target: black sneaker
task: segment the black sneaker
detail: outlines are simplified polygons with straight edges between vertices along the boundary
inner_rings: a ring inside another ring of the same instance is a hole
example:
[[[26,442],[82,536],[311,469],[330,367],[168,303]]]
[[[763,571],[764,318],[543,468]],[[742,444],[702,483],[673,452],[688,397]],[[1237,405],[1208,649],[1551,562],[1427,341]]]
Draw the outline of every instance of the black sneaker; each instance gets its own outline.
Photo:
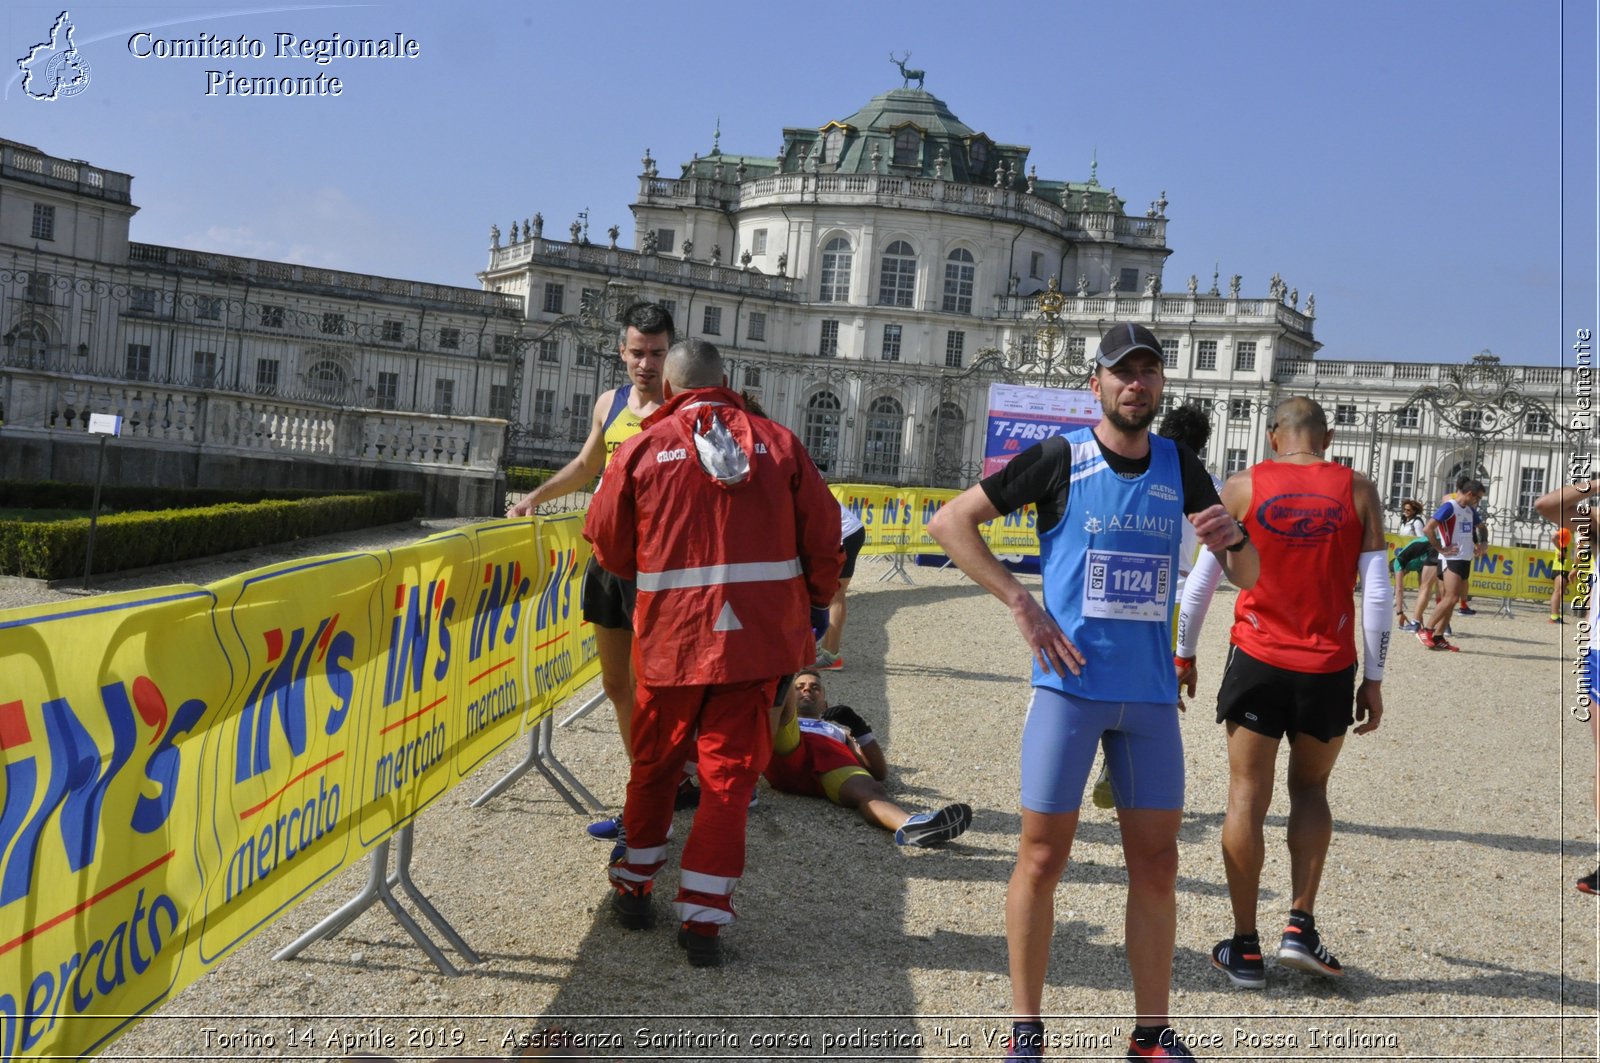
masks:
[[[674,799],[674,811],[698,808],[701,794],[700,787],[691,779],[687,777],[681,780]]]
[[[1457,611],[1460,615],[1471,616],[1477,615],[1477,611],[1464,604],[1462,604],[1457,607]]]
[[[1265,989],[1266,981],[1264,963],[1258,938],[1253,935],[1245,940],[1235,935],[1220,942],[1212,949],[1212,965],[1223,972],[1235,986],[1248,989]]]
[[[1580,892],[1592,895],[1600,895],[1600,868],[1575,882],[1575,888]]]
[[[971,807],[963,803],[955,803],[936,811],[911,816],[895,833],[895,844],[921,847],[939,844],[952,840],[967,830],[971,823],[972,813]]]
[[[1284,930],[1277,956],[1279,964],[1311,973],[1332,977],[1342,977],[1344,973],[1342,967],[1334,956],[1324,947],[1314,926],[1291,924]]]
[[[722,965],[724,958],[719,935],[714,932],[710,934],[699,933],[690,929],[687,923],[680,927],[677,938],[678,945],[686,951],[689,964],[695,967],[718,967]]]
[[[639,892],[614,888],[611,904],[618,925],[627,930],[647,930],[655,927],[656,917],[649,891]]]

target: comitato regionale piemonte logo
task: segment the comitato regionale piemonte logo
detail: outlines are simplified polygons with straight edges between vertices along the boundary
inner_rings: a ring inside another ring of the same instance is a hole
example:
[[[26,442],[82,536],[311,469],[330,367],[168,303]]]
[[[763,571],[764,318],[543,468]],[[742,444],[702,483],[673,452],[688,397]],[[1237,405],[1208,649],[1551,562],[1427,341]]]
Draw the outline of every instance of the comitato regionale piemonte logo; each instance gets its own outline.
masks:
[[[80,94],[88,87],[90,80],[89,66],[73,43],[74,26],[68,11],[63,10],[52,25],[48,39],[31,47],[17,62],[22,74],[21,88],[31,99],[51,102]]]

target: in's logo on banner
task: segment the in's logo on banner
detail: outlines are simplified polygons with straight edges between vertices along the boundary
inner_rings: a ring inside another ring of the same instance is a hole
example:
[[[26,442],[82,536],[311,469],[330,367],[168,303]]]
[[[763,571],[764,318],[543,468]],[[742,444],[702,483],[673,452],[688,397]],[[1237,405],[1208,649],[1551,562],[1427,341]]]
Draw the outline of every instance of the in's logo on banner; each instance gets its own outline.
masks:
[[[416,694],[422,690],[426,657],[436,649],[433,676],[435,682],[442,681],[449,670],[452,648],[448,625],[455,613],[456,599],[447,596],[446,580],[437,579],[429,582],[425,597],[420,586],[397,585],[386,663],[383,705],[386,709],[407,696],[407,674],[409,670],[409,693]]]
[[[308,684],[314,676],[325,689],[316,692],[315,703],[332,697],[323,725],[326,734],[333,735],[343,727],[355,692],[351,669],[357,647],[354,635],[338,628],[338,615],[323,619],[308,638],[306,628],[293,629],[286,645],[281,628],[264,632],[268,668],[258,676],[242,711],[236,752],[235,781],[241,783],[271,770],[273,719],[278,720],[293,757],[305,754],[307,743]]]
[[[88,87],[90,79],[89,66],[75,46],[73,39],[75,28],[68,11],[63,10],[52,25],[48,39],[31,47],[27,53],[16,61],[22,73],[21,87],[28,96],[36,100],[51,101],[77,95]]]

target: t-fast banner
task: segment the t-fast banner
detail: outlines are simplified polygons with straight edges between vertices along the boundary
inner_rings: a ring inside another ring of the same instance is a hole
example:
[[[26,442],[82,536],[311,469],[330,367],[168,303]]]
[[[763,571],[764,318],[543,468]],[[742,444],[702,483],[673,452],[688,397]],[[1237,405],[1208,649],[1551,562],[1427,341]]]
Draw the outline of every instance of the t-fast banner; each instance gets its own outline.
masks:
[[[1000,470],[1018,453],[1035,443],[1077,427],[1097,423],[1100,417],[1100,405],[1091,392],[1087,391],[990,384],[989,403],[983,473],[986,477]]]

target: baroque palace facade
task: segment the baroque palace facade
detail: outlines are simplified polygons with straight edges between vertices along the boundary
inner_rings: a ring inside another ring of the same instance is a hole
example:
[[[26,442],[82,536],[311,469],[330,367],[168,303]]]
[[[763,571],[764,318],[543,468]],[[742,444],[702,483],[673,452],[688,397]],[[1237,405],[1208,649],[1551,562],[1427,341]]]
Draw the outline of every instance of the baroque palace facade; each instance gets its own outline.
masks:
[[[481,485],[499,464],[558,464],[577,451],[596,395],[619,381],[613,322],[623,305],[643,298],[671,308],[681,334],[715,342],[729,359],[731,383],[757,396],[770,415],[795,429],[832,479],[946,486],[970,484],[981,464],[990,383],[1082,387],[1099,334],[1117,320],[1149,324],[1167,347],[1167,404],[1203,403],[1214,423],[1206,461],[1221,476],[1266,456],[1265,419],[1283,396],[1314,394],[1338,426],[1331,456],[1372,475],[1392,508],[1405,496],[1436,501],[1460,471],[1476,470],[1487,483],[1495,540],[1530,542],[1539,535],[1530,500],[1564,478],[1571,455],[1589,441],[1568,422],[1574,369],[1503,365],[1488,352],[1455,365],[1319,359],[1314,301],[1273,275],[1263,297],[1242,295],[1243,277],[1188,278],[1167,292],[1166,193],[1138,212],[1092,166],[1085,181],[1039,178],[1025,148],[971,129],[925,89],[904,87],[880,94],[850,116],[785,130],[775,156],[722,153],[719,143],[666,177],[646,150],[633,209],[633,249],[619,245],[620,229],[592,243],[581,221],[551,240],[539,215],[493,230],[480,289],[454,288],[128,242],[131,178],[7,143],[0,183],[0,324],[4,324],[3,433],[49,451],[88,412],[135,411],[144,445],[180,452],[201,474],[219,458],[331,467],[330,476],[388,482],[405,467]],[[434,503],[438,511],[495,511],[476,486]],[[0,456],[6,475],[19,474],[17,458]]]

